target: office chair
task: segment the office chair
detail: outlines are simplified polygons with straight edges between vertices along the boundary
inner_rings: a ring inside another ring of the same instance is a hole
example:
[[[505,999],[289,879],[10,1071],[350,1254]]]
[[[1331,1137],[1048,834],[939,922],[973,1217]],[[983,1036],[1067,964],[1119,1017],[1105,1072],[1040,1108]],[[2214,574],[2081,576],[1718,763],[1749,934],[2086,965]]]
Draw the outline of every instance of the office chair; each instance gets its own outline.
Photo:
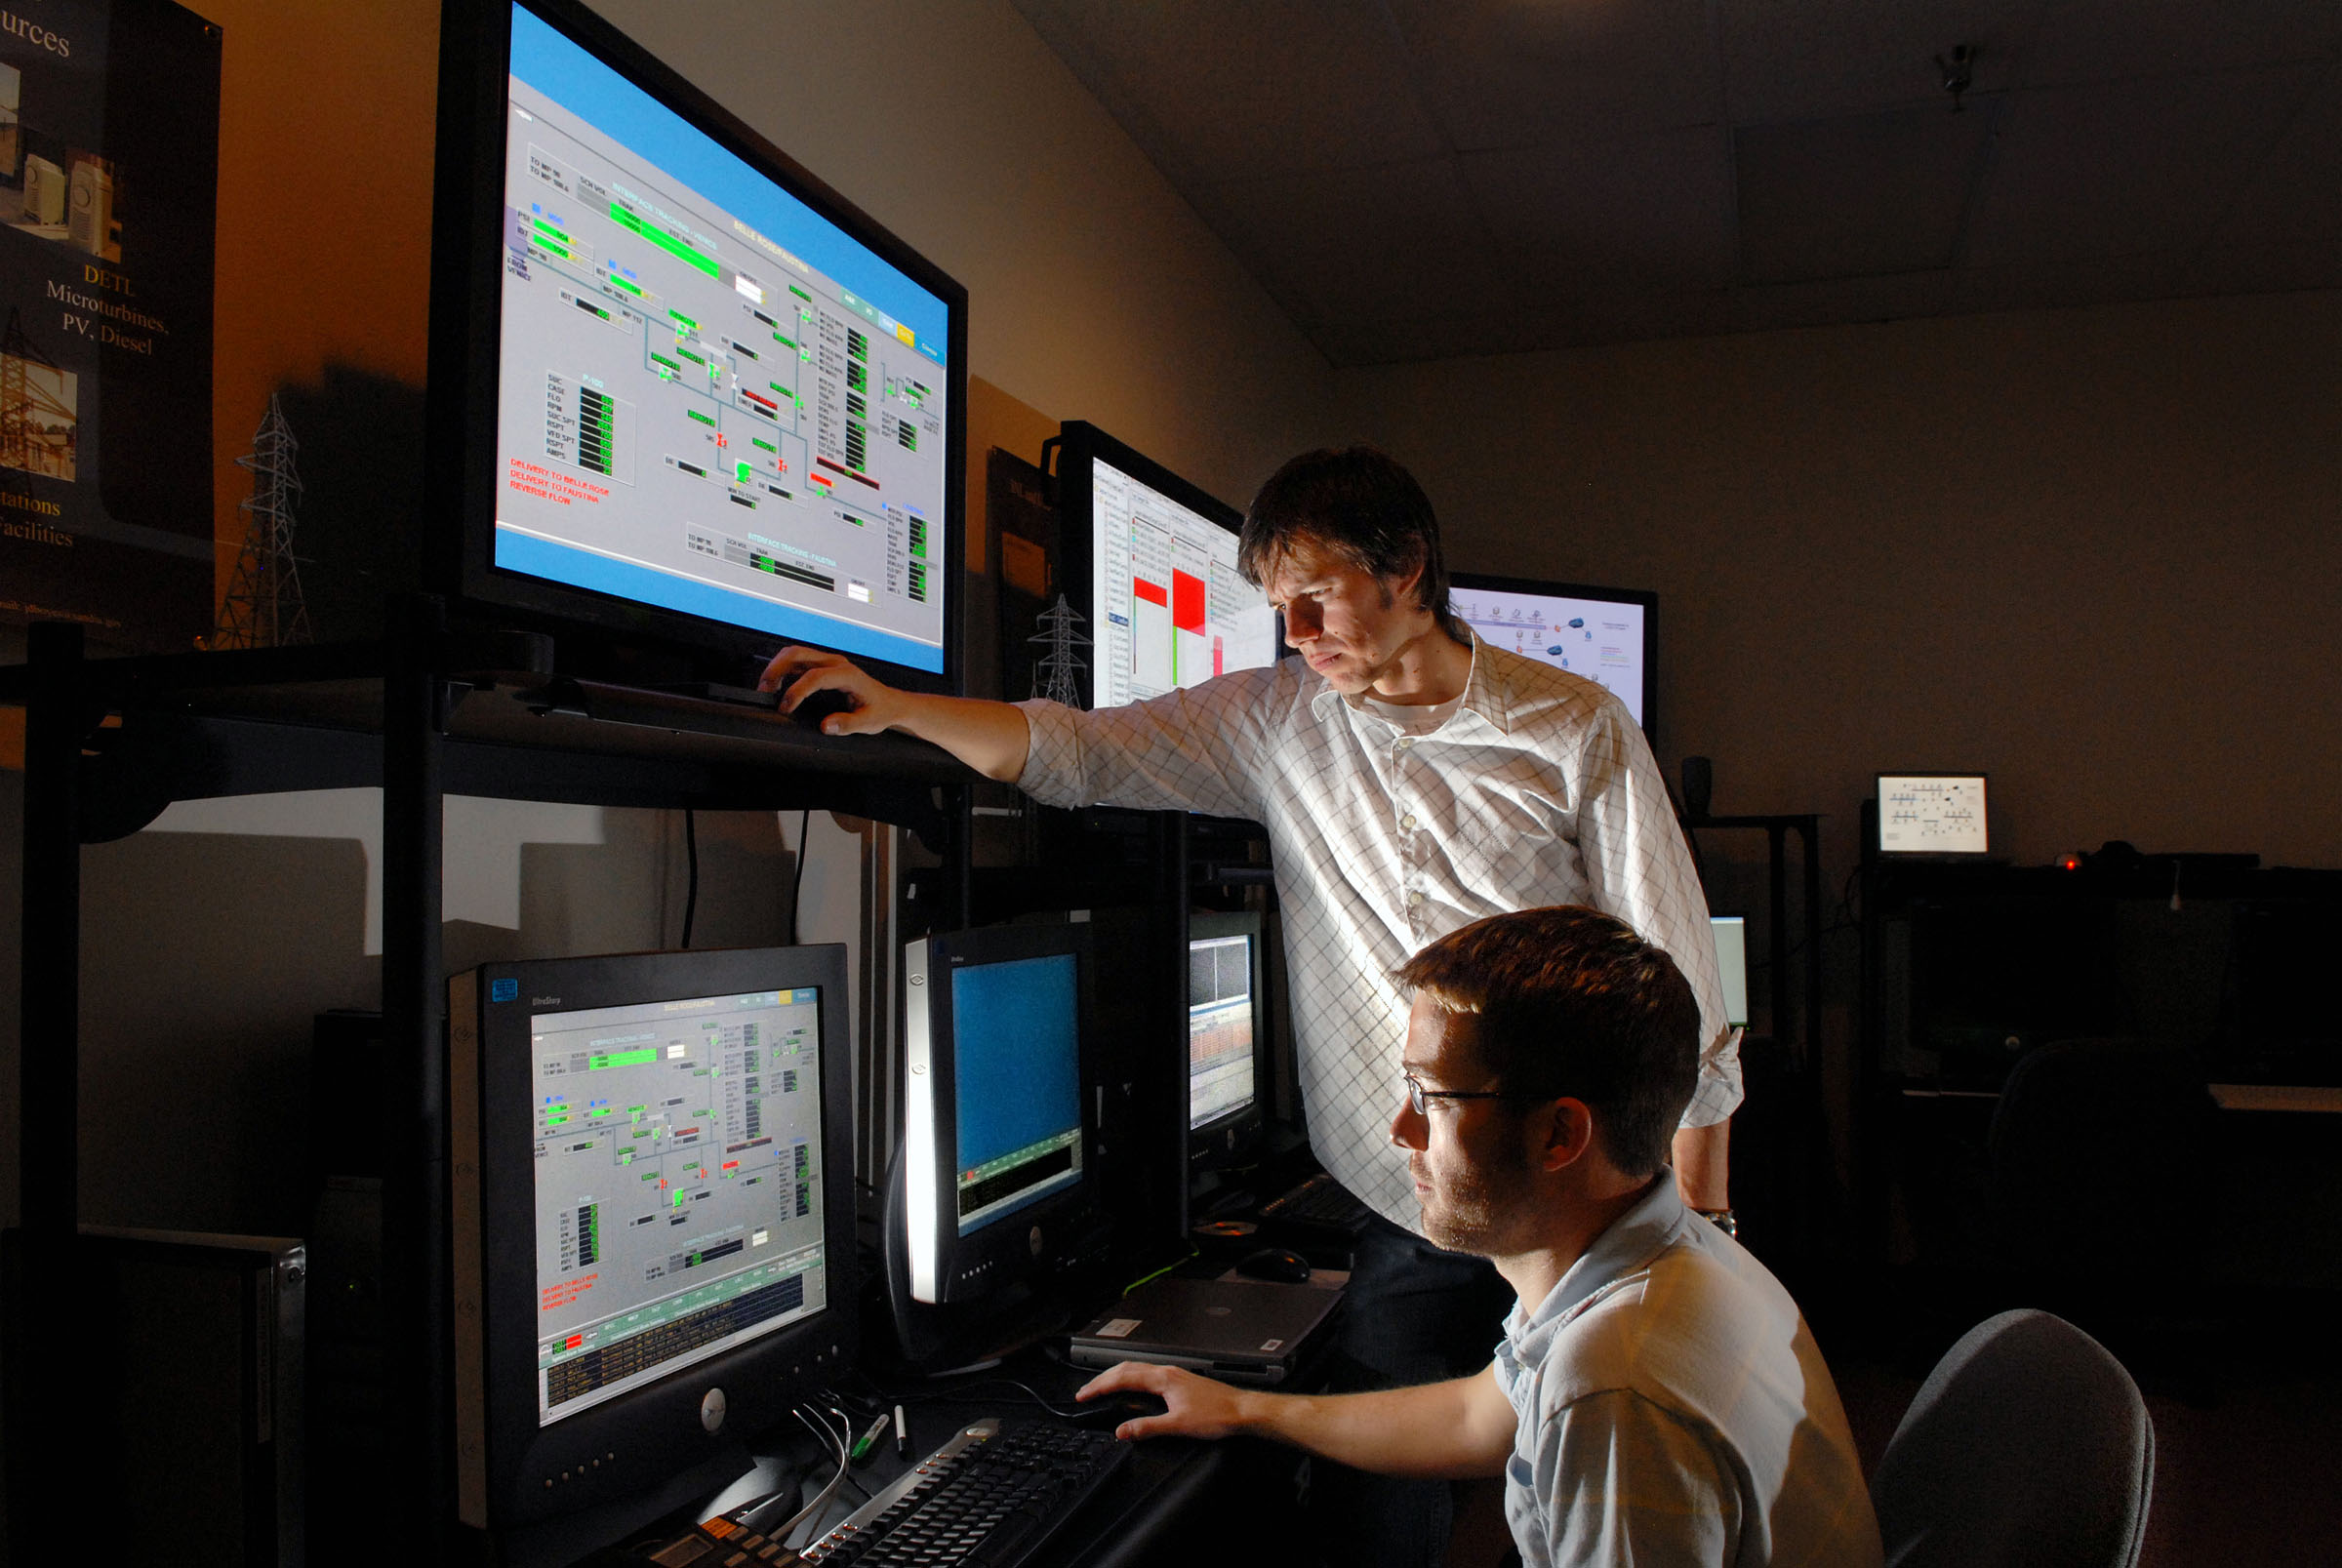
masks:
[[[1921,1387],[1890,1440],[1871,1483],[1888,1568],[2132,1568],[2139,1560],[2152,1489],[2155,1451],[2152,1423],[2131,1376],[2096,1341],[2058,1317],[2031,1308],[2000,1313],[1970,1330],[1943,1357]]]

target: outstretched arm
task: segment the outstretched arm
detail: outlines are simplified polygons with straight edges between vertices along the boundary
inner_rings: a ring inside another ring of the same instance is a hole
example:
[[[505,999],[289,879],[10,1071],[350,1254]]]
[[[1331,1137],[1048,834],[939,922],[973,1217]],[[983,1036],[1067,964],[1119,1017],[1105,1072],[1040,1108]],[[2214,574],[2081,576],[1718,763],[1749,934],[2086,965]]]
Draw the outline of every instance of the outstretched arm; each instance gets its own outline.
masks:
[[[1501,1474],[1516,1431],[1514,1412],[1494,1379],[1493,1367],[1456,1381],[1342,1396],[1279,1394],[1235,1388],[1177,1368],[1127,1361],[1108,1370],[1079,1390],[1081,1400],[1116,1390],[1151,1391],[1166,1401],[1163,1415],[1133,1418],[1117,1427],[1116,1435],[1125,1439],[1164,1435],[1215,1438],[1241,1433],[1270,1437],[1363,1470],[1386,1474],[1453,1479]]]
[[[783,690],[782,709],[788,713],[813,693],[826,690],[842,693],[855,704],[852,710],[824,718],[823,732],[833,735],[874,734],[893,729],[934,743],[988,778],[1014,783],[1025,769],[1030,736],[1025,713],[1004,703],[905,692],[885,685],[839,655],[791,646],[775,655],[758,681],[761,690]]]

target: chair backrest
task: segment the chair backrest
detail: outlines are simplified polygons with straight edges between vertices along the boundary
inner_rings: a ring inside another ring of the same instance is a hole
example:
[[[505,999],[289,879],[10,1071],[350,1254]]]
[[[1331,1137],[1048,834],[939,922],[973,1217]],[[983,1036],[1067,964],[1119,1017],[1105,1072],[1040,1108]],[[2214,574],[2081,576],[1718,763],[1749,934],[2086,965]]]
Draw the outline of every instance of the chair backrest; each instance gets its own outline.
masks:
[[[1888,1568],[2133,1568],[2140,1556],[2155,1466],[2153,1427],[2137,1387],[2123,1367],[2091,1337],[2048,1312],[2024,1309],[1998,1314],[1970,1331],[1945,1355],[1921,1387],[1885,1450],[1871,1485]]]

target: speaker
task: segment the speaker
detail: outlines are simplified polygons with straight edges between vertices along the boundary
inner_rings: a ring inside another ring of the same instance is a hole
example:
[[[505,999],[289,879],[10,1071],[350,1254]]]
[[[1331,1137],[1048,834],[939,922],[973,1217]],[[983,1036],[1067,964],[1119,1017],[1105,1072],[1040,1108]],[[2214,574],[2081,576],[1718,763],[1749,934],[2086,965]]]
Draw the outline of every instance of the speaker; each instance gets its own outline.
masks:
[[[1713,789],[1713,768],[1711,759],[1703,755],[1685,756],[1681,762],[1681,784],[1684,807],[1687,815],[1694,819],[1703,819],[1709,816]]]

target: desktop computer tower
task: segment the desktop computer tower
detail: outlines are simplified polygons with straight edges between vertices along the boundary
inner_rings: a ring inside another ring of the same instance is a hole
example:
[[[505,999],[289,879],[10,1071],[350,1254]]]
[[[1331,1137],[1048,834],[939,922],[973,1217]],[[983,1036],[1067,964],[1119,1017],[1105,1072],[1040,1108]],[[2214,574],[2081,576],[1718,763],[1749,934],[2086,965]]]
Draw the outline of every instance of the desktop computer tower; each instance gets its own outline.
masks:
[[[80,1378],[86,1396],[59,1425],[80,1458],[81,1494],[57,1500],[60,1521],[77,1531],[96,1525],[111,1555],[233,1568],[293,1568],[305,1560],[304,1329],[306,1271],[304,1244],[298,1239],[83,1226],[76,1268],[75,1337],[86,1350]]]

